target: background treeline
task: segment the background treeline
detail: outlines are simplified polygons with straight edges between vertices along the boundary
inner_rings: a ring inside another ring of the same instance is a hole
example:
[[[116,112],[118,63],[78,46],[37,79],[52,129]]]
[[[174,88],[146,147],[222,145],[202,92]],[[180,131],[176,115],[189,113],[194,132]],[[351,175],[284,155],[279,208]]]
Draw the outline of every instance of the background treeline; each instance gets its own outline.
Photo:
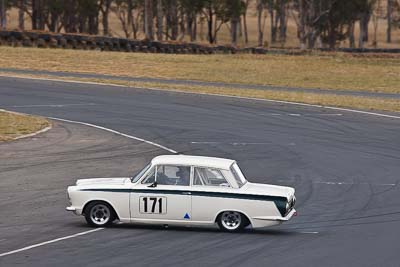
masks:
[[[238,43],[238,37],[243,38],[245,44],[249,43],[248,17],[252,16],[256,18],[255,32],[258,46],[277,45],[284,45],[288,36],[288,24],[289,18],[296,23],[297,35],[301,48],[329,47],[333,48],[339,45],[342,41],[347,40],[350,47],[363,47],[366,42],[371,41],[373,45],[377,46],[377,36],[378,20],[385,19],[386,42],[391,43],[394,29],[398,29],[400,25],[400,0],[0,0],[0,28],[7,28],[10,10],[18,10],[18,27],[21,31],[28,27],[27,21],[31,22],[29,28],[36,30],[44,30],[53,32],[82,33],[98,35],[111,35],[109,19],[110,15],[117,17],[126,38],[136,38],[144,37],[149,40],[198,41],[199,36],[212,44],[216,44],[222,27],[229,28],[230,43],[235,47]],[[371,22],[373,31],[373,40],[368,40]],[[265,29],[267,24],[270,29]],[[264,36],[266,31],[269,36]]]

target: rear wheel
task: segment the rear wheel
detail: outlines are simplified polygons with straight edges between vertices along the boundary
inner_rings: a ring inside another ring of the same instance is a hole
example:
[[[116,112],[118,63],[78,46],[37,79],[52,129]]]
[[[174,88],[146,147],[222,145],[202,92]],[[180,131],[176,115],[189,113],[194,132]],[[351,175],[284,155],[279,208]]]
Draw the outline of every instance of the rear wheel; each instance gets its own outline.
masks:
[[[98,201],[94,201],[94,202],[89,203],[87,207],[85,209],[85,218],[88,224],[92,226],[99,227],[107,226],[111,224],[116,218],[115,213],[111,206],[107,203]]]
[[[224,231],[229,232],[236,232],[241,231],[249,224],[248,219],[244,215],[239,212],[235,211],[224,211],[218,216],[217,221],[219,228]]]

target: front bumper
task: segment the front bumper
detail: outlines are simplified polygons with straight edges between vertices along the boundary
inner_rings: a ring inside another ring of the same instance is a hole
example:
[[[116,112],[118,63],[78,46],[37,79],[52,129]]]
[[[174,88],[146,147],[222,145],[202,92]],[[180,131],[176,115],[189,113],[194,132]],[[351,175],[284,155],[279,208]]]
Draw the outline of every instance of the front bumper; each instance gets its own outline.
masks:
[[[281,221],[286,221],[290,220],[293,216],[297,216],[297,211],[294,209],[293,209],[284,217],[282,217],[276,220]]]
[[[81,210],[78,209],[72,206],[70,206],[65,208],[67,209],[65,210],[73,212],[75,215],[81,215]]]
[[[262,216],[254,217],[252,218],[258,220],[275,221],[287,221],[291,219],[292,217],[297,215],[297,211],[294,209],[292,209],[285,217],[277,216]]]

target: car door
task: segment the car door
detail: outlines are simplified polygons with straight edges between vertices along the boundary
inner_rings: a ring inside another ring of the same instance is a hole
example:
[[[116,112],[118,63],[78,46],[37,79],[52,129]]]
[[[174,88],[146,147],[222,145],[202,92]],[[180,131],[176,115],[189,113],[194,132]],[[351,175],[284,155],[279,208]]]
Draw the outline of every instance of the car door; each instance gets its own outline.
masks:
[[[213,223],[217,215],[224,210],[230,210],[239,205],[238,200],[234,198],[234,190],[231,185],[224,176],[224,171],[216,168],[198,167],[194,167],[193,171],[192,196],[192,219],[194,222]]]
[[[130,200],[131,218],[132,222],[136,221],[149,222],[153,221],[156,222],[172,222],[188,223],[191,219],[191,203],[190,180],[191,166],[165,165],[157,165],[151,169],[140,183],[135,185],[132,189]]]

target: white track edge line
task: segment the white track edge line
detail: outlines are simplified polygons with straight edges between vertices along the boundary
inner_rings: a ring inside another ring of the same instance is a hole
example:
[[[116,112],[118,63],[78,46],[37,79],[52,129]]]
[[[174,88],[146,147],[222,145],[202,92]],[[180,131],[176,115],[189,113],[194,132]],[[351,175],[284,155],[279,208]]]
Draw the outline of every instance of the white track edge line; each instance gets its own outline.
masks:
[[[52,128],[52,126],[48,126],[48,127],[42,129],[36,132],[29,134],[19,136],[13,139],[16,140],[22,139],[24,138],[33,137],[39,134],[46,132]]]
[[[101,230],[106,229],[104,228],[97,228],[95,229],[78,233],[71,235],[58,238],[43,242],[28,246],[18,249],[10,251],[0,254],[0,257],[2,257],[20,252],[32,249],[38,247],[53,243],[58,242],[64,240],[73,238],[88,234]]]
[[[112,129],[101,126],[100,126],[93,124],[84,122],[69,120],[60,118],[52,117],[46,117],[52,120],[55,120],[70,123],[78,124],[87,126],[99,129],[113,133],[121,136],[139,141],[159,148],[165,150],[174,154],[177,154],[178,152],[174,150],[154,142],[141,138],[123,133]]]
[[[123,133],[112,129],[84,122],[76,121],[65,119],[53,117],[45,117],[52,120],[54,120],[61,121],[71,123],[83,125],[99,129],[113,133],[127,138],[132,139],[152,145],[177,155],[178,152],[174,150],[157,143],[134,136]],[[37,132],[16,138],[14,139],[19,139],[32,136],[49,130],[52,127],[47,127]],[[17,112],[0,109],[0,111],[23,115],[27,115],[32,116],[32,114],[24,113]]]
[[[106,86],[123,87],[127,88],[152,90],[159,91],[170,92],[174,92],[188,94],[200,95],[215,96],[249,100],[269,102],[286,104],[304,106],[313,107],[350,112],[368,115],[383,117],[389,118],[400,119],[400,116],[391,115],[373,112],[363,111],[354,109],[334,107],[332,106],[325,106],[313,104],[309,104],[297,102],[286,101],[282,100],[264,99],[249,97],[236,96],[220,94],[208,93],[191,92],[178,90],[174,89],[164,89],[148,87],[133,86],[121,85],[106,83],[90,82],[86,81],[68,80],[57,79],[43,78],[27,77],[15,76],[9,76],[1,74],[0,73],[0,77],[13,78],[25,79],[36,80],[49,81],[69,83],[86,84]]]

